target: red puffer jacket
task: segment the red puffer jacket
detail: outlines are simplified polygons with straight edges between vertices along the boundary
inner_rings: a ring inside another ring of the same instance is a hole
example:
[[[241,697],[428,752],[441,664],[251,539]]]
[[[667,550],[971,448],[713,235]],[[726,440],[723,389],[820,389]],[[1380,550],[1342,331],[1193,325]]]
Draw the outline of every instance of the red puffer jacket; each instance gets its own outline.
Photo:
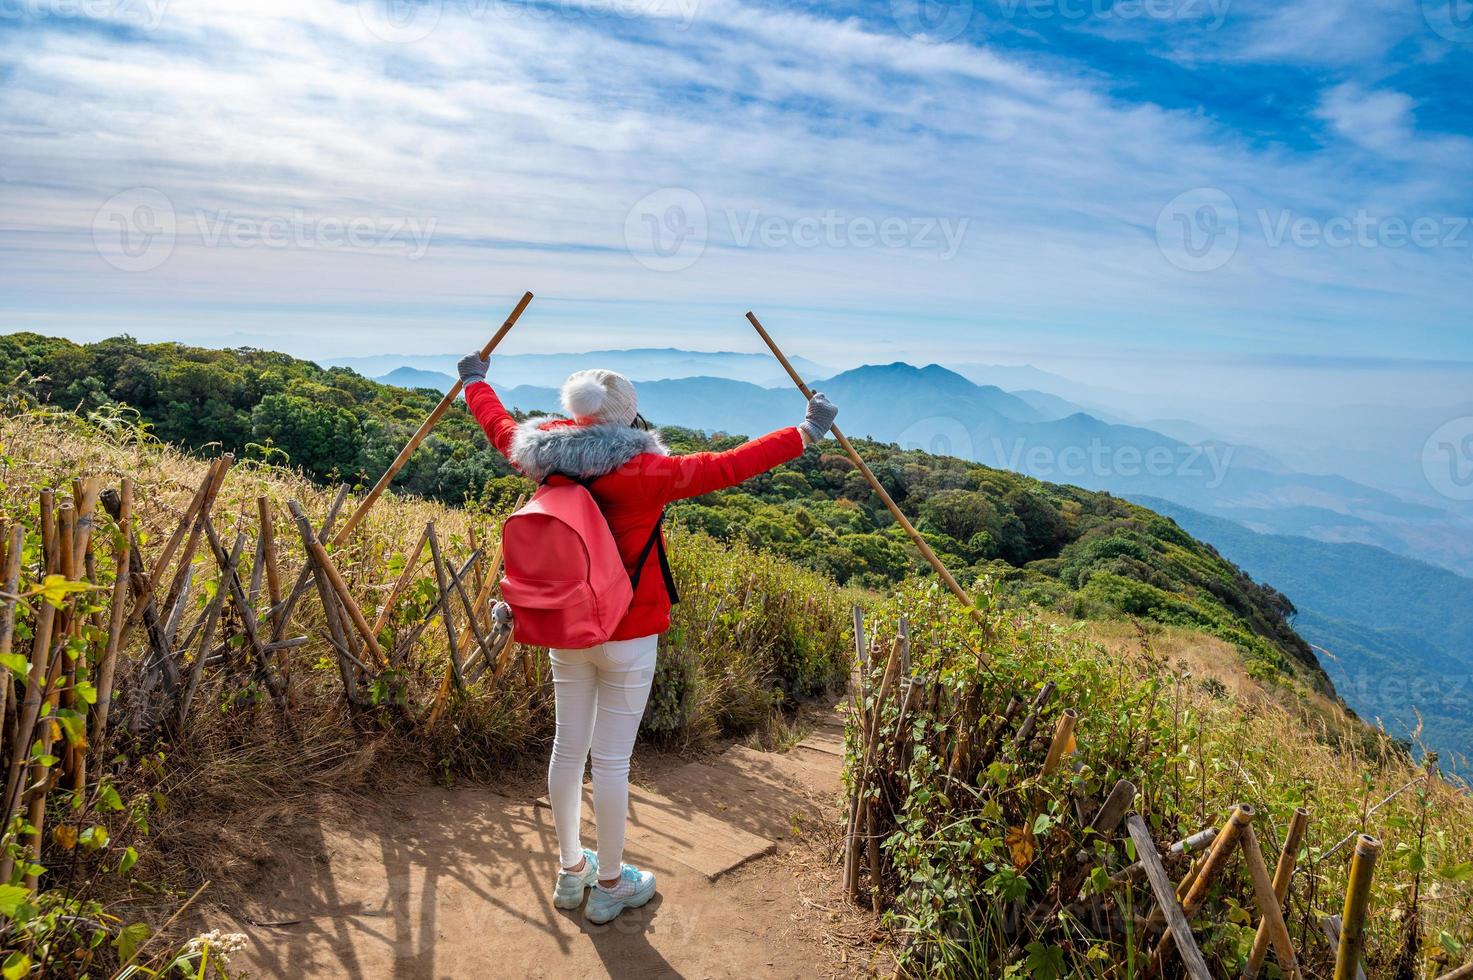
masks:
[[[534,419],[518,424],[508,413],[488,383],[474,382],[465,388],[466,403],[494,446],[520,471],[538,482],[556,473],[594,480],[588,487],[608,521],[624,563],[632,571],[666,504],[738,484],[803,454],[804,440],[796,427],[778,430],[725,452],[706,452],[672,457],[654,433],[615,424],[581,425],[570,421]],[[651,550],[630,608],[611,638],[619,641],[663,632],[669,628],[671,603],[658,564],[658,555]]]

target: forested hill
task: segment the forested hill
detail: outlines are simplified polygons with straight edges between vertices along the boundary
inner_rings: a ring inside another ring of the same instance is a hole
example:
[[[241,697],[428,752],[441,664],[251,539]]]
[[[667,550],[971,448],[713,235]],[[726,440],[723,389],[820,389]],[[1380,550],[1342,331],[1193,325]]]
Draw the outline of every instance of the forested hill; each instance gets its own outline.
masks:
[[[1011,594],[1068,616],[1096,619],[1128,616],[1210,632],[1237,645],[1253,673],[1263,677],[1297,677],[1324,691],[1330,685],[1309,647],[1286,622],[1294,607],[1279,592],[1254,581],[1167,518],[1108,494],[1055,485],[967,461],[863,441],[858,446],[887,488],[963,582],[990,574]],[[208,350],[173,344],[141,344],[125,336],[85,345],[25,332],[0,337],[0,374],[13,396],[100,415],[136,410],[162,440],[202,450],[287,460],[318,479],[360,481],[381,473],[441,394],[382,385],[345,368],[327,369],[283,354],[250,349]],[[810,450],[802,458],[742,486],[681,505],[676,517],[721,538],[740,538],[856,585],[883,587],[921,569],[912,550],[858,472],[834,447]],[[396,483],[396,489],[447,501],[504,500],[528,487],[489,446],[475,423],[463,409],[448,413]],[[667,426],[664,437],[675,451],[721,448],[739,439]]]

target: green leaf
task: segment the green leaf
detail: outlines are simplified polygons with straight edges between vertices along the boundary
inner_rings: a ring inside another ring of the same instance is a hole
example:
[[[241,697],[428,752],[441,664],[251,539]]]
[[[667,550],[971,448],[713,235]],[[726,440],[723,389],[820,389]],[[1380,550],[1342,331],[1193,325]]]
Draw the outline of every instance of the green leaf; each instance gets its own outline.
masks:
[[[120,929],[113,943],[121,960],[126,961],[131,960],[139,948],[151,935],[148,925],[144,923],[133,923]]]
[[[31,960],[25,953],[15,952],[6,957],[0,969],[0,975],[6,980],[19,980],[30,973]]]
[[[18,680],[24,681],[28,676],[31,665],[29,660],[24,655],[13,653],[0,654],[0,668],[8,669],[15,675]]]
[[[1438,872],[1439,876],[1448,881],[1461,882],[1473,880],[1473,861],[1465,861],[1460,863],[1445,865]]]
[[[138,859],[138,855],[136,850],[130,846],[125,848],[122,857],[120,861],[118,870],[120,874],[126,875],[136,863]]]
[[[39,595],[49,604],[59,609],[64,605],[68,596],[74,594],[87,591],[92,588],[88,583],[79,581],[69,581],[65,576],[58,574],[52,574],[46,576],[41,584],[31,591],[28,595]]]
[[[1025,966],[1031,976],[1037,980],[1055,980],[1064,975],[1064,955],[1061,948],[1035,941],[1028,944],[1026,948],[1028,955],[1025,961]]]
[[[78,842],[85,850],[98,850],[106,847],[110,839],[107,830],[99,825],[93,825],[84,829],[79,835]]]
[[[78,699],[89,705],[95,705],[97,702],[97,692],[95,687],[89,682],[85,680],[78,680],[73,686],[73,691]]]
[[[20,905],[28,901],[31,896],[30,890],[22,886],[5,884],[0,886],[0,913],[9,918],[14,918]]]
[[[99,787],[99,802],[110,811],[117,811],[123,809],[123,803],[119,794],[110,782],[103,782]]]
[[[86,745],[85,728],[85,716],[78,712],[70,709],[62,709],[56,713],[56,720],[63,730],[70,745]]]

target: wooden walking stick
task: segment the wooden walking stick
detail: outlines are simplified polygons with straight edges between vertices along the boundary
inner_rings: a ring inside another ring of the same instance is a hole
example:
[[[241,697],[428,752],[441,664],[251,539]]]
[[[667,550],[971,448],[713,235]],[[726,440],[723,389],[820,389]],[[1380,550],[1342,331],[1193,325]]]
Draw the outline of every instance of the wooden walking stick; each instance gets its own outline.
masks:
[[[1334,975],[1334,980],[1353,980],[1361,963],[1364,941],[1364,926],[1369,903],[1370,889],[1381,844],[1376,838],[1363,834],[1358,838],[1352,861],[1345,900]]]
[[[920,552],[959,601],[976,615],[975,605],[972,599],[956,581],[921,535],[899,508],[838,427],[831,426],[832,433],[851,461],[864,476],[874,491]],[[778,347],[752,312],[747,312],[746,317],[753,326],[805,398],[812,398],[813,392]]]
[[[1297,854],[1308,825],[1309,811],[1301,806],[1294,812],[1287,830],[1273,879],[1273,888],[1278,902],[1281,907],[1287,897],[1297,861]],[[1259,925],[1252,950],[1243,974],[1243,980],[1255,980],[1264,962],[1271,939],[1267,918]]]
[[[405,445],[390,465],[334,536],[331,545],[339,548],[396,476],[431,430],[453,403],[462,390],[462,384],[458,379]],[[533,294],[529,291],[522,296],[506,320],[480,352],[481,359],[487,359],[514,325],[533,298]]]

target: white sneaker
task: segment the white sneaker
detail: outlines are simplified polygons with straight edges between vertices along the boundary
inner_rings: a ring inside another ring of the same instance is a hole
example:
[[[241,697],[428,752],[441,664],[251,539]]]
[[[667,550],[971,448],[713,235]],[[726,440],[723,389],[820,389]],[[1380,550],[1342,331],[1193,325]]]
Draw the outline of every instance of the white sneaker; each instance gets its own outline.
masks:
[[[584,868],[577,872],[571,872],[565,869],[560,869],[555,886],[554,906],[561,909],[576,909],[582,904],[585,889],[597,881],[598,867],[596,854],[588,849],[583,849]]]
[[[596,924],[608,923],[625,909],[643,906],[654,896],[657,881],[652,873],[644,872],[629,864],[622,864],[619,881],[612,888],[599,883],[591,890],[585,910],[585,918]]]

